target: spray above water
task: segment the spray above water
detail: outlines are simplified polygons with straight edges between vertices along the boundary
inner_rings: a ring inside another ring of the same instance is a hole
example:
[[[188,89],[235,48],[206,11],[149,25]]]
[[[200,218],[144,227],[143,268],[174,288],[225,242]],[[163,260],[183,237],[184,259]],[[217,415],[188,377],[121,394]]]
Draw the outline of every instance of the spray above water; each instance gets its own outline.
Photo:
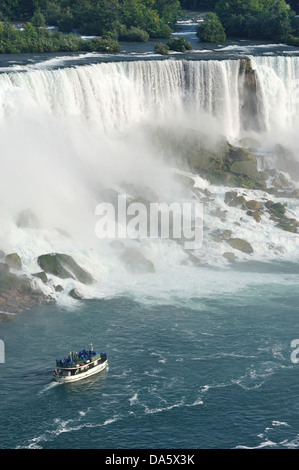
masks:
[[[289,114],[290,87],[298,67],[298,58],[282,58],[273,64],[269,58],[253,58],[252,63],[257,79],[257,99],[263,131],[244,132],[244,84],[239,60],[203,61],[167,60],[105,63],[52,70],[37,69],[0,74],[0,135],[2,150],[1,156],[3,172],[0,190],[1,248],[6,252],[19,252],[24,262],[24,268],[28,274],[37,270],[36,260],[39,255],[52,252],[67,252],[75,255],[92,273],[97,280],[108,279],[105,288],[109,285],[117,290],[125,272],[121,260],[127,260],[122,248],[118,250],[96,237],[95,228],[97,220],[95,209],[100,203],[114,203],[119,194],[126,194],[130,202],[184,202],[194,200],[195,192],[181,182],[184,177],[199,183],[197,197],[208,191],[207,182],[192,174],[184,158],[183,142],[191,144],[193,137],[204,140],[205,147],[212,149],[224,139],[234,143],[248,135],[258,140],[267,150],[270,144],[286,143],[288,136],[295,135],[298,113],[296,105]],[[132,245],[155,265],[156,275],[160,268],[170,273],[169,267],[186,272],[189,260],[182,245],[169,240],[164,244],[128,240],[128,246]],[[21,211],[30,208],[39,221],[39,228],[17,227],[16,222]],[[224,189],[215,188],[217,204],[223,207]],[[216,260],[212,247],[200,255],[205,259]],[[278,96],[274,89],[279,81],[281,92]],[[296,151],[296,144],[293,138],[291,142],[292,151]],[[289,117],[287,125],[281,126],[283,118]],[[279,126],[283,129],[282,135],[276,134]],[[270,76],[272,87],[267,86]],[[246,234],[250,233],[251,227],[247,227]],[[279,74],[282,66],[285,74]]]

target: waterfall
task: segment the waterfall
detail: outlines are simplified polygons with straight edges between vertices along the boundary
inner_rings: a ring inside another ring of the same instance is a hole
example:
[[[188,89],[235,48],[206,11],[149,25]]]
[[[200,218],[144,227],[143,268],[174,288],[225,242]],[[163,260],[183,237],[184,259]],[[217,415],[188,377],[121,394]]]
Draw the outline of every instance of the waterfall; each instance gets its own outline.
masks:
[[[262,57],[252,57],[251,62],[252,66],[256,73],[258,86],[257,89],[258,100],[260,104],[260,108],[264,125],[267,131],[271,134],[271,138],[276,135],[283,139],[285,134],[289,136],[293,132],[297,133],[298,129],[299,107],[299,57],[268,56]]]
[[[151,134],[146,130],[152,126],[162,127],[171,124],[171,132],[179,138],[179,130],[184,128],[210,136],[223,134],[231,143],[251,133],[261,141],[270,145],[283,144],[297,153],[297,128],[299,108],[298,102],[299,57],[252,57],[248,63],[255,72],[244,75],[244,59],[230,60],[157,60],[116,62],[62,67],[57,69],[39,68],[0,73],[0,136],[2,147],[2,165],[8,175],[0,189],[0,196],[7,199],[6,195],[13,185],[16,189],[6,204],[6,210],[11,212],[8,205],[22,209],[23,204],[34,208],[38,203],[31,188],[36,188],[40,200],[51,200],[61,207],[64,202],[69,208],[75,195],[81,202],[86,196],[86,188],[105,178],[105,183],[110,185],[128,179],[133,183],[141,181],[146,184],[152,183],[161,168],[156,149],[151,148]],[[252,109],[251,124],[243,115]],[[53,183],[54,179],[59,189],[58,193]],[[160,179],[155,186],[162,187]]]
[[[15,116],[23,116],[41,113],[60,118],[72,118],[107,134],[123,131],[136,124],[152,122],[157,123],[177,118],[199,129],[203,122],[202,115],[208,115],[213,117],[218,126],[218,131],[231,140],[239,138],[248,125],[248,109],[256,110],[256,115],[251,116],[251,126],[255,131],[265,130],[273,137],[288,132],[297,125],[299,114],[299,57],[272,56],[250,57],[252,68],[254,72],[249,81],[249,93],[244,88],[244,76],[241,72],[243,59],[231,60],[203,60],[198,61],[176,60],[150,60],[103,63],[72,67],[66,67],[53,70],[44,68],[30,69],[20,72],[13,71],[0,74],[0,122],[4,123]],[[257,94],[253,104],[253,93]]]
[[[183,156],[192,151],[194,141],[213,136],[211,144],[222,142],[223,135],[232,143],[247,137],[252,141],[293,145],[293,150],[297,150],[298,105],[295,98],[299,63],[298,57],[254,57],[244,66],[244,59],[228,60],[147,60],[91,64],[54,69],[29,67],[25,70],[0,73],[0,134],[1,150],[0,221],[0,248],[6,253],[19,253],[29,274],[37,271],[36,258],[42,253],[60,252],[86,256],[95,278],[104,278],[108,269],[118,273],[119,255],[106,250],[106,245],[95,236],[95,209],[100,202],[113,201],[114,195],[126,193],[129,197],[168,202],[181,201],[190,198],[189,189],[183,185],[175,172],[190,172],[184,166]],[[185,255],[177,245],[175,252],[172,246],[148,245],[142,247],[145,255],[157,265],[180,264]],[[268,249],[268,232],[251,231],[252,216],[242,228],[241,238],[256,240],[254,252],[264,254]],[[29,208],[38,217],[40,229],[21,229],[16,224],[19,214]],[[224,209],[223,195],[225,188],[218,186],[210,200],[211,213]],[[201,255],[213,259],[224,258],[213,244]],[[193,175],[201,189],[208,189],[209,182],[197,175]],[[226,227],[232,231],[236,230],[235,220],[227,216]],[[288,238],[283,248],[288,253],[294,249]],[[250,123],[244,115],[251,109]],[[273,162],[271,151],[264,153]],[[214,219],[206,224],[214,228]],[[281,232],[277,240],[281,241]]]
[[[238,138],[242,129],[242,121],[241,110],[244,97],[242,91],[242,75],[240,71],[241,60],[209,60],[205,61],[167,60],[159,61],[153,60],[103,63],[65,68],[55,70],[39,69],[23,72],[1,73],[0,78],[0,119],[4,120],[8,117],[21,112],[32,107],[55,116],[66,117],[75,117],[106,132],[119,131],[142,121],[168,119],[176,115],[189,119],[192,115],[194,127],[200,114],[204,112],[217,119],[221,132],[229,138]],[[294,124],[298,120],[299,106],[299,57],[251,57],[251,63],[257,78],[257,88],[261,125],[268,131],[276,132]]]
[[[76,117],[107,132],[123,130],[128,126],[146,120],[169,119],[175,115],[197,118],[200,113],[205,112],[215,117],[220,123],[222,132],[229,137],[236,137],[240,129],[239,60],[215,61],[190,61],[166,60],[164,61],[146,61],[107,63],[54,70],[33,70],[25,72],[4,73],[0,75],[0,119],[4,120],[12,114],[21,112],[25,106],[37,107],[44,112],[58,116],[71,116]]]

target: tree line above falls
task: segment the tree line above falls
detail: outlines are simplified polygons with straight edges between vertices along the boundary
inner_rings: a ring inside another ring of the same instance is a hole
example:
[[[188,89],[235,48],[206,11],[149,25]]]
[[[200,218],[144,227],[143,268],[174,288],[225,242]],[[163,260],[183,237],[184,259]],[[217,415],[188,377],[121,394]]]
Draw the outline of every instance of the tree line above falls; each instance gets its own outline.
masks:
[[[154,38],[169,39],[179,16],[182,12],[181,8],[213,11],[205,16],[205,20],[198,29],[198,36],[201,41],[224,43],[227,35],[259,39],[268,39],[287,42],[294,45],[299,45],[299,41],[293,36],[298,34],[295,14],[299,9],[299,1],[289,0],[178,0],[0,0],[0,53],[80,51],[117,52],[121,49],[118,41],[147,41]],[[190,44],[182,44],[177,41],[168,41],[166,47],[156,47],[158,53],[167,53],[169,49],[184,51],[190,49]],[[55,31],[47,29],[45,24],[57,27]],[[85,40],[80,35],[95,36],[90,40]],[[21,27],[12,26],[13,22],[21,23]]]

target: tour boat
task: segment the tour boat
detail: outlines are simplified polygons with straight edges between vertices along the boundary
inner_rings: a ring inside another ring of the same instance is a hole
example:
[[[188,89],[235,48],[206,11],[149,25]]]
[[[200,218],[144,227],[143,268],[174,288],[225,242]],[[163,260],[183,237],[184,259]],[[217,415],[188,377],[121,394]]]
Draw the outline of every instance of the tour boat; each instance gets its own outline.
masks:
[[[56,359],[56,367],[54,373],[53,380],[57,382],[66,383],[77,381],[95,374],[98,373],[107,368],[108,364],[107,353],[97,353],[92,346],[90,350],[84,349],[78,352],[70,352],[69,356],[63,359]]]

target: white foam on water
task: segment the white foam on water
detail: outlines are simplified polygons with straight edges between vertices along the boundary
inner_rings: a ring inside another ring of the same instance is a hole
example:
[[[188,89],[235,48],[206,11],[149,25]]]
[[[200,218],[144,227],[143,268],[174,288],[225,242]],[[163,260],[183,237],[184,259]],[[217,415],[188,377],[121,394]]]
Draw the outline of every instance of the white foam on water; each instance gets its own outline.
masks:
[[[170,240],[125,240],[125,246],[137,248],[155,267],[155,273],[133,273],[121,260],[121,252],[112,248],[109,240],[100,240],[95,235],[95,207],[101,200],[100,191],[103,187],[126,191],[127,185],[141,188],[138,196],[143,196],[143,191],[151,190],[161,201],[186,200],[186,191],[175,180],[173,164],[165,159],[164,150],[158,151],[153,144],[151,131],[154,125],[163,129],[180,129],[183,124],[196,132],[207,132],[215,142],[222,133],[233,140],[240,138],[241,125],[240,106],[239,60],[184,61],[167,59],[163,61],[146,61],[105,63],[52,70],[40,64],[38,69],[0,74],[0,137],[2,145],[2,164],[6,172],[2,177],[0,191],[0,217],[1,223],[0,246],[6,253],[18,252],[23,262],[23,273],[28,275],[40,271],[37,261],[38,255],[55,252],[69,254],[97,280],[96,284],[87,287],[74,280],[63,280],[50,275],[47,287],[37,280],[33,282],[68,308],[75,308],[78,302],[68,296],[69,290],[76,286],[84,298],[107,298],[124,294],[146,303],[189,302],[193,299],[244,291],[247,287],[270,283],[295,282],[292,276],[276,276],[269,273],[242,273],[232,270],[222,254],[233,250],[239,262],[282,260],[294,261],[298,255],[298,237],[277,227],[265,211],[259,224],[242,209],[228,207],[224,201],[225,193],[229,188],[211,185],[198,175],[184,174],[194,179],[196,190],[210,190],[213,196],[204,205],[204,223],[210,230],[204,233],[202,248],[195,254],[200,261],[197,265],[190,262],[189,253],[182,245]],[[252,59],[259,78],[261,107],[268,134],[263,136],[266,147],[287,115],[292,81],[297,76],[299,59],[292,57],[263,57]],[[225,241],[220,245],[209,235],[212,230],[232,231],[232,236],[244,239],[252,245],[254,255],[234,251]],[[15,226],[18,212],[29,207],[39,217],[41,228],[24,228]],[[288,116],[290,127],[285,129],[284,140],[293,133],[292,146],[296,149],[295,129],[298,116],[297,108],[293,106]],[[263,201],[270,196],[264,191],[237,190],[247,198]],[[287,216],[299,218],[298,199],[288,200]],[[209,214],[218,208],[228,211],[225,222]],[[65,290],[58,294],[54,289],[60,283]],[[53,66],[64,57],[45,63]]]

